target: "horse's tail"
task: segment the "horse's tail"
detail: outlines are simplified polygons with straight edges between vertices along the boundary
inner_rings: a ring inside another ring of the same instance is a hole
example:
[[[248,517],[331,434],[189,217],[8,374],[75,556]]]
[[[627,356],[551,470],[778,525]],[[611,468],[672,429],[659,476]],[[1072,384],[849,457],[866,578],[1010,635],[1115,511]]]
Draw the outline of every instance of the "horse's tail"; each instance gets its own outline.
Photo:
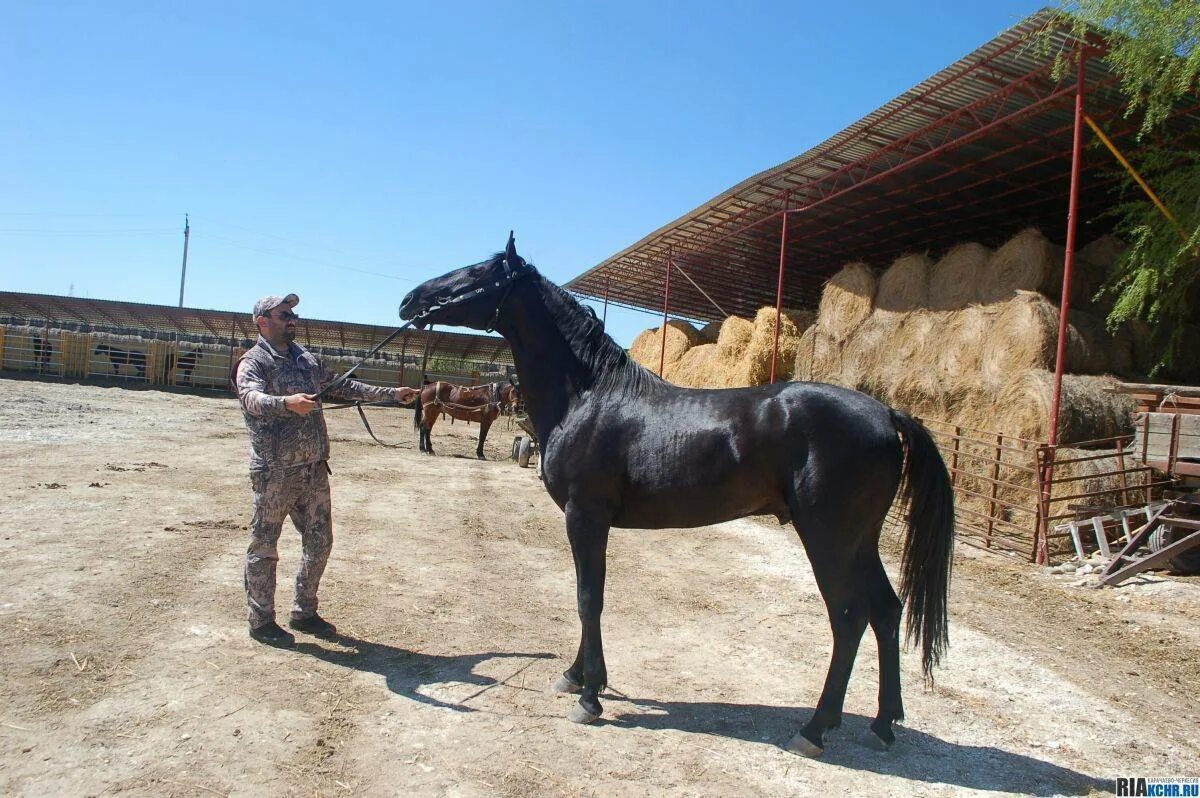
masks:
[[[414,399],[415,414],[413,424],[415,429],[420,429],[422,420],[423,410],[421,396],[421,392],[418,392]]]
[[[922,643],[922,664],[926,680],[932,680],[932,670],[948,647],[948,596],[955,529],[954,498],[948,472],[941,455],[929,432],[921,423],[902,411],[891,410],[892,422],[903,438],[906,457],[898,499],[908,507],[907,523],[908,529],[902,553],[900,598],[908,607],[906,639],[913,644]]]

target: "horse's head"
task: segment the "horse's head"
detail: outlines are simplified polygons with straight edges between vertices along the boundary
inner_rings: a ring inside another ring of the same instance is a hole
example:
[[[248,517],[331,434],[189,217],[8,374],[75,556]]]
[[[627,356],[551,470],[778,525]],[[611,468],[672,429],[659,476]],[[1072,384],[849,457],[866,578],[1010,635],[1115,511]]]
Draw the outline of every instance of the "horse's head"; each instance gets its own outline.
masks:
[[[514,282],[533,273],[533,267],[516,254],[514,237],[511,233],[505,250],[482,262],[459,268],[444,275],[424,282],[407,295],[400,306],[400,315],[403,320],[412,320],[420,328],[433,324],[470,327],[476,329],[491,329],[499,317],[500,310]]]

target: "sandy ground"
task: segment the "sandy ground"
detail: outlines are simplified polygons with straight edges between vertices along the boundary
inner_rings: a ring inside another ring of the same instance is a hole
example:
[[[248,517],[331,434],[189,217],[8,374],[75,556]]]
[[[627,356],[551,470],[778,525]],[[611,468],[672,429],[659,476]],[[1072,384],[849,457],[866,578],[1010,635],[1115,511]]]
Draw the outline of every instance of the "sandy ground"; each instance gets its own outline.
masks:
[[[471,460],[477,426],[439,424],[433,432],[438,458],[418,454],[408,412],[373,410],[376,431],[406,448],[373,446],[351,412],[330,413],[336,548],[322,587],[322,611],[346,635],[338,645],[303,636],[296,651],[268,649],[247,638],[240,570],[250,516],[245,433],[233,399],[0,378],[0,484],[5,508],[0,528],[0,793],[20,795],[796,795],[1105,794],[1117,775],[1200,776],[1200,581],[1148,578],[1113,591],[1071,587],[1070,580],[959,548],[952,593],[952,646],[933,690],[922,687],[916,652],[903,656],[908,721],[892,751],[874,751],[857,740],[876,710],[876,650],[866,636],[847,698],[847,717],[820,760],[805,760],[779,748],[805,720],[824,680],[831,638],[809,567],[791,529],[750,519],[696,530],[616,531],[612,537],[604,630],[611,689],[602,723],[582,728],[564,719],[573,699],[547,692],[578,644],[573,571],[560,516],[532,470],[506,461],[515,432],[498,426],[488,442],[489,462]],[[280,611],[289,603],[300,542],[289,523],[281,542]]]

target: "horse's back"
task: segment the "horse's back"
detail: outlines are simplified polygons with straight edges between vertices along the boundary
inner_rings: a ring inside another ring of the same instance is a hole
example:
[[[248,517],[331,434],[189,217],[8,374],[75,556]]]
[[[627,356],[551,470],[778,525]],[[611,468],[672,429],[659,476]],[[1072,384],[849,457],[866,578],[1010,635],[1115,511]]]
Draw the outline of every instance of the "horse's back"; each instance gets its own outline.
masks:
[[[565,419],[544,459],[547,486],[563,500],[571,490],[619,505],[616,524],[637,527],[694,526],[755,514],[791,515],[798,486],[807,482],[823,488],[853,482],[861,474],[899,474],[900,447],[889,409],[865,394],[819,383],[787,383],[740,389],[702,390],[660,385],[638,397],[597,396]]]

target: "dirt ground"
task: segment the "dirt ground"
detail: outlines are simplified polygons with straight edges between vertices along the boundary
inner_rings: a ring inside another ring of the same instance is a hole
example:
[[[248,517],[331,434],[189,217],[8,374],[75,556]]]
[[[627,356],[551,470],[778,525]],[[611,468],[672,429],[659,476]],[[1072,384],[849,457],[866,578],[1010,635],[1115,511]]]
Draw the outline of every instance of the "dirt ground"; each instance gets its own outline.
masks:
[[[1105,794],[1117,775],[1200,776],[1200,581],[1150,577],[1117,589],[1096,590],[959,546],[952,591],[950,654],[932,690],[922,687],[917,652],[903,655],[907,723],[891,751],[873,751],[858,740],[876,709],[876,649],[865,637],[847,699],[845,721],[820,760],[803,759],[779,748],[806,719],[824,678],[832,640],[810,570],[792,530],[752,519],[693,530],[615,531],[611,542],[604,633],[611,681],[602,723],[582,728],[565,720],[572,699],[547,691],[578,645],[573,570],[559,512],[531,470],[506,460],[515,432],[498,425],[487,444],[488,462],[471,459],[477,427],[440,422],[432,435],[439,457],[419,454],[409,411],[372,410],[376,431],[405,448],[373,446],[352,412],[330,413],[336,546],[321,591],[322,611],[346,635],[337,645],[302,636],[296,651],[269,649],[247,638],[241,572],[251,511],[244,423],[232,398],[0,378],[0,565],[0,792],[7,795],[796,795]],[[279,610],[286,613],[299,552],[299,537],[288,523],[281,541]]]

